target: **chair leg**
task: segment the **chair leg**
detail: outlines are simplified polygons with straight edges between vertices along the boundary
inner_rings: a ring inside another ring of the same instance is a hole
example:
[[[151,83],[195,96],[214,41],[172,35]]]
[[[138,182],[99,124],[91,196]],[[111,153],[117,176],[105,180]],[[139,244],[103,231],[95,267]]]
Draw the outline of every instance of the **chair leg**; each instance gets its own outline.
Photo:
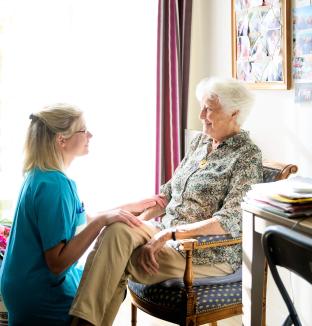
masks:
[[[131,326],[136,326],[137,324],[137,308],[132,302],[131,304]]]
[[[298,316],[296,315],[293,317],[294,319],[291,318],[291,315],[288,315],[288,316],[282,325],[283,326],[293,326],[291,325],[298,326],[302,326],[302,325],[299,319],[298,320]]]
[[[263,281],[263,285],[262,294],[263,292],[262,299],[262,319],[261,326],[265,326],[266,324],[266,305],[267,287],[268,269],[268,264],[266,259],[265,258],[264,268]]]

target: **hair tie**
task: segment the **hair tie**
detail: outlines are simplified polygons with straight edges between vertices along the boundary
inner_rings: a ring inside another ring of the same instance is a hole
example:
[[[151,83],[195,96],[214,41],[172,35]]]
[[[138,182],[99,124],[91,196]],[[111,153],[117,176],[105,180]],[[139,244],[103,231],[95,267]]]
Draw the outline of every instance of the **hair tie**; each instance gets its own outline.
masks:
[[[29,119],[30,119],[34,122],[38,120],[39,120],[39,118],[33,114],[30,114]]]

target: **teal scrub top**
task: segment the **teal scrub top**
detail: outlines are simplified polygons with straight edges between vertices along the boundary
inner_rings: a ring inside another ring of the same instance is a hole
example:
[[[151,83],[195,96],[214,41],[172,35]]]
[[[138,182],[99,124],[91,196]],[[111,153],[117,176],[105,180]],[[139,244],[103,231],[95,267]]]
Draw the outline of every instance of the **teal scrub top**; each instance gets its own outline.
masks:
[[[64,174],[58,171],[42,171],[34,168],[26,177],[19,196],[8,245],[0,272],[0,290],[9,315],[10,324],[38,318],[62,320],[69,320],[68,312],[82,276],[82,270],[74,264],[61,274],[55,275],[50,272],[44,257],[44,252],[52,248],[61,242],[67,242],[74,237],[77,226],[87,223],[83,205],[79,199],[75,183]]]

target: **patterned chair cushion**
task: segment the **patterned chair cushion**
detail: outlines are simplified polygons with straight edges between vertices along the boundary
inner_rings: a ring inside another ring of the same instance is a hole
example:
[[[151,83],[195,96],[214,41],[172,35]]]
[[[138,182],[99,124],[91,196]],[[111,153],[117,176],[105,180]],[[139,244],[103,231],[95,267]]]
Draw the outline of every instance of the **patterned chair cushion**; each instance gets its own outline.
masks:
[[[263,183],[272,182],[276,181],[276,177],[280,174],[281,170],[268,167],[263,166]]]
[[[197,241],[201,243],[206,243],[220,241],[224,240],[233,239],[233,237],[232,236],[228,234],[223,234],[225,235],[205,235],[196,237]]]
[[[240,282],[214,285],[208,285],[194,286],[193,288],[197,297],[196,312],[205,312],[227,306],[236,305],[242,303],[242,283]],[[173,310],[180,311],[183,303],[183,287],[168,287],[161,283],[152,285],[145,285],[128,280],[128,284],[129,288],[142,300],[149,303],[163,307],[169,308]]]
[[[242,267],[240,267],[235,273],[224,276],[215,277],[211,277],[197,278],[193,279],[193,287],[201,286],[204,285],[216,285],[228,283],[233,283],[237,282],[242,281]],[[170,279],[162,282],[158,284],[165,286],[163,287],[173,287],[182,288],[184,287],[184,283],[182,278],[173,278],[175,279]]]
[[[198,242],[198,245],[204,244],[203,245],[216,242],[230,240],[237,239],[239,238],[234,238],[229,234],[225,234],[223,235],[208,235],[195,237],[195,238]]]

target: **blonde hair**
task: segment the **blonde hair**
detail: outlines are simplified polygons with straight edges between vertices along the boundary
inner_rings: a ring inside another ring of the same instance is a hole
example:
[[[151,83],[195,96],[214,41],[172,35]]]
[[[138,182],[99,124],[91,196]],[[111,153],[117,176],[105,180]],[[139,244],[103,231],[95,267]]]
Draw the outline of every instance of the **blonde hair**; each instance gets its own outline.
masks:
[[[196,91],[196,96],[199,102],[203,101],[204,96],[212,97],[216,96],[217,97],[222,108],[225,112],[230,113],[234,112],[235,110],[239,111],[237,119],[237,123],[241,126],[245,121],[253,105],[254,101],[254,97],[252,93],[240,82],[234,79],[225,79],[214,77],[210,78],[206,78],[200,81],[197,86]]]
[[[65,138],[70,138],[81,126],[83,112],[74,106],[63,103],[59,103],[54,105],[45,107],[42,111],[30,115],[31,122],[28,128],[24,149],[25,155],[23,169],[23,173],[27,172],[34,168],[37,168],[41,170],[58,170],[63,171],[63,158],[57,147],[56,140],[57,135],[61,134]]]

